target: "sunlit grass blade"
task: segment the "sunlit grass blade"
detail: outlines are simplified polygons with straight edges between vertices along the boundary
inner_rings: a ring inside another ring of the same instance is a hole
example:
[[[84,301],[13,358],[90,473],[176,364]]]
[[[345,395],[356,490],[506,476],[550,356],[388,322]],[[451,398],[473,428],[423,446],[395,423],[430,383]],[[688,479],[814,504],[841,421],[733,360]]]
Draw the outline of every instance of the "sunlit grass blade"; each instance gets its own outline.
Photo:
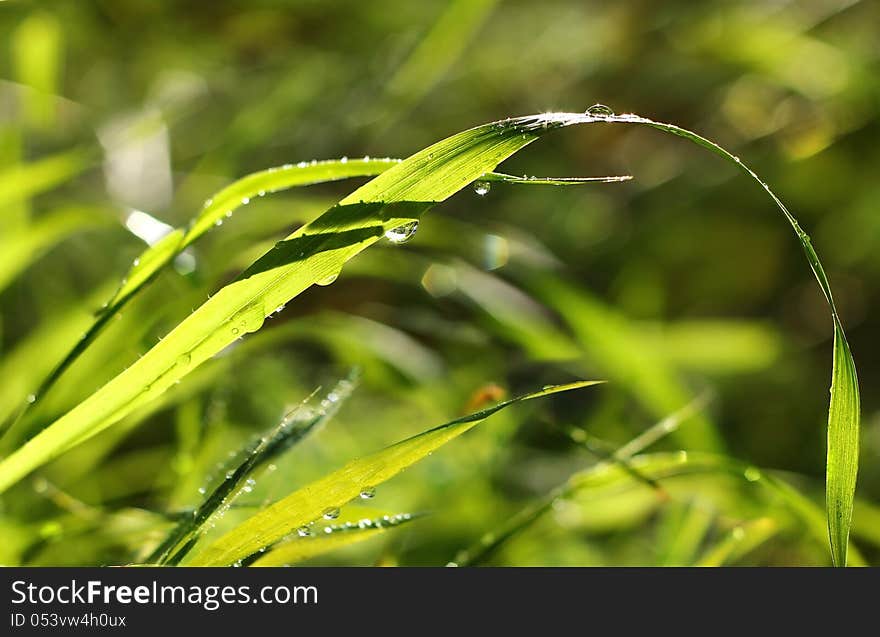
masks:
[[[104,305],[93,323],[39,386],[35,393],[37,402],[43,397],[66,370],[94,340],[113,317],[142,289],[188,247],[213,228],[219,225],[237,209],[249,203],[251,199],[298,186],[305,186],[356,177],[375,176],[401,161],[389,158],[338,159],[297,163],[274,167],[245,176],[220,191],[205,203],[202,209],[186,228],[173,229],[143,251],[123,278],[120,287]]]
[[[317,407],[311,407],[308,400],[285,416],[281,423],[236,454],[237,461],[234,468],[223,469],[223,479],[196,509],[191,517],[187,516],[146,561],[176,565],[185,555],[183,548],[191,546],[190,541],[210,519],[229,506],[249,479],[265,465],[285,452],[335,415],[339,408],[352,392],[354,386],[352,378],[341,380],[320,402]]]
[[[355,522],[329,523],[302,537],[297,536],[276,546],[270,551],[263,554],[249,565],[257,567],[288,566],[326,553],[337,549],[370,539],[383,534],[387,531],[417,519],[421,516],[406,513],[370,518],[364,517]]]
[[[616,183],[628,181],[632,179],[631,175],[587,177],[555,177],[519,176],[511,175],[500,172],[491,172],[483,176],[481,180],[488,183],[495,182],[499,182],[522,185],[541,185],[564,186],[582,185],[592,183]]]
[[[497,412],[516,403],[593,385],[599,381],[581,381],[576,383],[547,387],[540,391],[511,399],[484,410],[462,417],[386,448],[378,452],[350,462],[340,469],[303,487],[247,520],[221,537],[194,557],[189,565],[202,566],[219,566],[233,564],[280,540],[300,527],[319,519],[324,512],[342,507],[368,489],[373,489]]]
[[[418,222],[423,212],[494,169],[499,163],[550,130],[576,124],[617,123],[645,125],[686,138],[736,165],[765,190],[792,226],[828,302],[835,326],[834,368],[828,430],[827,495],[828,526],[834,564],[845,564],[858,457],[858,387],[854,364],[833,301],[828,280],[807,235],[773,192],[739,159],[703,137],[681,128],[633,115],[614,116],[603,110],[584,113],[547,113],[483,125],[449,137],[396,164],[360,188],[317,219],[296,231],[247,269],[238,280],[223,288],[134,364],[0,463],[0,492],[7,489],[31,471],[75,444],[110,426],[139,406],[154,399],[207,359],[248,332],[256,331],[270,314],[313,284],[332,282],[347,261],[394,229]]]
[[[642,124],[683,137],[720,156],[738,167],[761,187],[773,201],[794,230],[817,281],[829,305],[834,326],[833,364],[827,438],[826,489],[826,507],[832,560],[835,565],[846,566],[847,552],[858,466],[860,407],[858,381],[855,365],[835,303],[827,276],[809,237],[789,210],[764,181],[737,157],[713,142],[689,130],[634,115],[627,115],[605,117],[609,121]]]

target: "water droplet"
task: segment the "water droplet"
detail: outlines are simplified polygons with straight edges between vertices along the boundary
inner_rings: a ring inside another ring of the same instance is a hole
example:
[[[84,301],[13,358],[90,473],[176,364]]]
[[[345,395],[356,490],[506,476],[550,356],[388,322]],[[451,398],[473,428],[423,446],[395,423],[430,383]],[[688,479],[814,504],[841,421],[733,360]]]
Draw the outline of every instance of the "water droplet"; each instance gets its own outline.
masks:
[[[137,258],[133,261],[133,266],[136,267],[140,264],[140,260],[141,259]]]
[[[217,219],[215,222],[215,226],[219,226],[218,227],[223,225],[223,220],[221,219]]]
[[[486,181],[476,181],[473,185],[474,192],[480,196],[484,196],[490,192],[491,188],[491,184]]]
[[[235,335],[239,334],[239,329],[234,327],[233,327],[231,331],[233,335]]]
[[[199,487],[198,489],[198,493],[202,495],[203,495],[207,492],[206,491],[205,487]]]
[[[359,529],[364,529],[371,528],[373,525],[373,521],[367,518],[366,518],[359,520],[357,525]]]
[[[228,470],[225,475],[225,477],[227,480],[232,478],[234,474],[234,471],[232,470]]]
[[[751,482],[755,482],[761,479],[762,476],[760,470],[754,467],[749,467],[745,469],[744,474],[745,479]]]
[[[362,499],[371,499],[375,497],[376,491],[375,487],[369,486],[371,487],[366,487],[361,490],[359,496]]]
[[[586,114],[593,117],[614,117],[614,111],[609,107],[603,104],[598,103],[591,106],[586,110]]]
[[[301,537],[307,537],[312,535],[311,530],[306,526],[302,526],[297,529],[297,535]]]
[[[27,397],[27,402],[32,404],[33,403],[36,401],[36,395],[34,394],[29,394]]]
[[[340,508],[329,508],[324,511],[322,515],[324,519],[330,520],[338,518],[340,514]]]
[[[320,286],[326,286],[332,284],[338,277],[338,273],[336,274],[332,274],[320,280],[316,281],[316,284]]]
[[[247,197],[243,197],[240,202],[244,205],[248,204],[250,201],[251,200]]]
[[[340,159],[340,163],[344,163],[343,164],[348,162],[348,158],[345,156],[344,156]]]
[[[419,225],[419,221],[412,221],[391,229],[385,232],[385,236],[391,243],[400,244],[407,242],[414,236],[418,229]]]
[[[331,534],[333,531],[333,527],[329,526],[325,526],[323,530],[325,534]]]
[[[187,353],[183,353],[177,360],[177,364],[182,367],[188,366],[191,362],[191,354]]]

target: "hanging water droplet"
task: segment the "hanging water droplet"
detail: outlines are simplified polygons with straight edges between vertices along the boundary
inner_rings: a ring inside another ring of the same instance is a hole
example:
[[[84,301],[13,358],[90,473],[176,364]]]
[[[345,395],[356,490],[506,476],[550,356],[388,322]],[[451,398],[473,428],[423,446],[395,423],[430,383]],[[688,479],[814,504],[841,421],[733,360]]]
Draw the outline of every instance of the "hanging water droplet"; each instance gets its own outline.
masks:
[[[297,529],[297,535],[301,537],[307,537],[312,535],[311,530],[306,526],[302,526]]]
[[[371,499],[375,497],[376,491],[375,487],[370,486],[364,488],[360,491],[359,496],[362,499]]]
[[[251,200],[247,197],[243,197],[241,200],[241,202],[243,205],[247,205],[250,201]]]
[[[615,114],[613,110],[609,107],[603,104],[598,103],[591,106],[586,110],[586,114],[593,117],[613,117]]]
[[[359,520],[357,524],[358,528],[363,529],[371,528],[373,525],[373,521],[367,518],[366,518]]]
[[[412,221],[391,229],[385,232],[385,236],[391,243],[400,244],[407,242],[414,236],[418,229],[419,225],[419,221]]]
[[[322,279],[317,281],[316,280],[316,284],[320,286],[326,286],[331,284],[338,278],[338,274],[332,274]]]
[[[491,188],[491,184],[486,181],[476,181],[473,185],[474,192],[480,196],[484,196],[490,192]]]
[[[330,520],[338,518],[340,514],[340,508],[329,508],[324,511],[322,515],[324,519]]]

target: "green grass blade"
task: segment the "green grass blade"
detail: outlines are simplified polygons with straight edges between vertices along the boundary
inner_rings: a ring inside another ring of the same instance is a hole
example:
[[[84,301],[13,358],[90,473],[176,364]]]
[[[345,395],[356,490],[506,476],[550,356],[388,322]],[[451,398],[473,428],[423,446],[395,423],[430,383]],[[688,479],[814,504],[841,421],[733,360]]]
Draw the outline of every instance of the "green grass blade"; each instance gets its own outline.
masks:
[[[101,311],[89,328],[42,382],[34,394],[38,403],[60,377],[95,339],[118,312],[160,272],[188,247],[238,209],[257,197],[299,186],[305,186],[356,177],[375,176],[401,161],[389,158],[374,159],[364,158],[301,162],[267,169],[250,174],[232,183],[206,202],[197,216],[193,218],[188,227],[175,229],[148,247],[135,260],[111,299],[105,303]],[[0,269],[0,282],[2,282],[2,269]]]
[[[462,417],[359,459],[353,460],[343,467],[292,493],[273,505],[255,515],[214,542],[192,559],[191,566],[217,566],[233,564],[278,541],[300,527],[319,519],[326,510],[340,508],[359,496],[365,489],[374,488],[502,409],[517,403],[596,384],[599,381],[583,381],[564,385],[546,387],[540,391],[517,397],[481,411]]]
[[[827,276],[809,237],[792,214],[768,185],[737,157],[713,142],[694,133],[676,126],[629,114],[604,118],[608,121],[642,124],[683,137],[720,156],[738,167],[764,190],[783,214],[795,232],[816,279],[829,305],[834,326],[833,365],[828,423],[826,473],[826,510],[833,565],[846,566],[847,552],[858,467],[859,445],[860,403],[856,368],[834,300]]]
[[[411,514],[397,514],[371,518],[364,517],[355,522],[328,524],[311,535],[303,537],[296,537],[277,546],[254,561],[250,565],[256,567],[288,566],[326,553],[340,548],[364,541],[383,534],[388,530],[415,520],[419,517]]]
[[[281,423],[257,439],[256,443],[250,443],[235,456],[238,461],[233,468],[222,468],[224,478],[195,511],[181,522],[146,561],[176,564],[186,553],[175,548],[190,546],[189,542],[212,517],[230,505],[242,488],[248,478],[303,439],[310,433],[333,417],[353,390],[353,378],[341,380],[322,400],[317,408],[309,407],[307,401],[285,416]]]
[[[828,525],[834,564],[845,565],[858,458],[858,385],[854,365],[834,303],[827,277],[806,233],[777,196],[741,160],[714,143],[685,129],[633,115],[550,113],[506,120],[473,128],[439,142],[398,163],[342,200],[339,204],[288,237],[197,310],[137,362],[0,463],[0,493],[35,468],[114,423],[139,406],[154,399],[204,361],[246,333],[259,329],[267,316],[314,283],[329,282],[338,275],[344,263],[395,228],[418,220],[425,211],[490,171],[499,163],[550,130],[577,124],[602,122],[646,125],[687,139],[735,164],[766,191],[793,228],[829,305],[835,326],[834,365],[829,413],[826,494]]]

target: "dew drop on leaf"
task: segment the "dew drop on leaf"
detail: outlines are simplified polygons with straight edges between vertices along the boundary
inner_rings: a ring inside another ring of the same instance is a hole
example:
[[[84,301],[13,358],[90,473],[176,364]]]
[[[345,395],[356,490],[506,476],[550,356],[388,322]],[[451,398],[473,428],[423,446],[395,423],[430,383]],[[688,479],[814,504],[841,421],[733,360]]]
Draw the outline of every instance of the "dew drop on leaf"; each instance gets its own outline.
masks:
[[[391,229],[385,232],[385,237],[391,242],[397,244],[401,244],[410,240],[415,234],[419,226],[419,221],[412,221]]]
[[[484,196],[490,192],[491,188],[491,184],[486,181],[476,181],[473,185],[474,192],[480,196]]]
[[[598,103],[591,106],[587,109],[585,114],[594,117],[613,117],[615,113],[611,108],[603,104]]]
[[[328,508],[322,514],[324,519],[330,520],[338,518],[340,514],[340,508]]]

